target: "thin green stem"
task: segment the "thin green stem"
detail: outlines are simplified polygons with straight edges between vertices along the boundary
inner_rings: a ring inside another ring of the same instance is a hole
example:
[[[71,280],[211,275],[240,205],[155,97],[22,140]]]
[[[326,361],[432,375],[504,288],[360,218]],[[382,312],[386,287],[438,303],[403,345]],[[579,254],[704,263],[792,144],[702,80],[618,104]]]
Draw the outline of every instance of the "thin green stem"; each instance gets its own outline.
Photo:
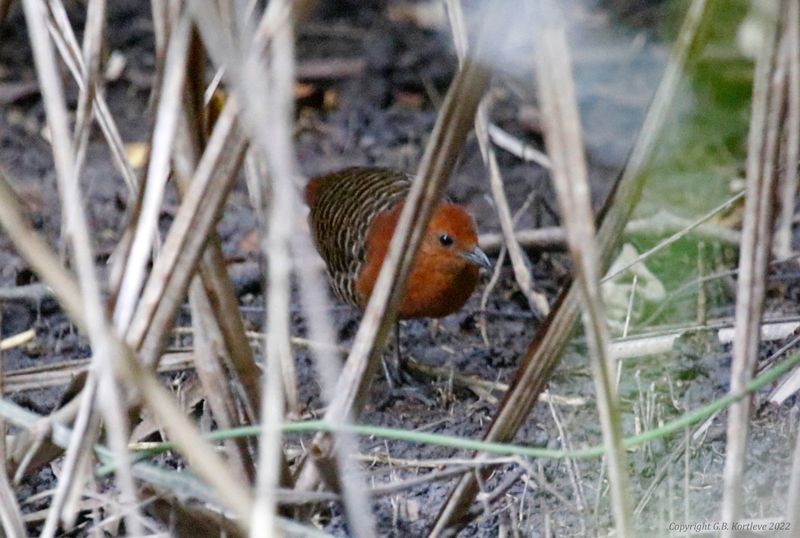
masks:
[[[446,435],[413,431],[375,426],[347,424],[334,425],[323,420],[285,423],[282,427],[283,433],[332,432],[344,432],[423,444],[431,444],[466,450],[471,450],[504,455],[514,455],[535,458],[591,458],[603,456],[606,450],[600,445],[573,450],[563,450],[529,447],[512,444],[481,441]],[[678,432],[701,421],[726,408],[747,394],[753,392],[774,381],[800,363],[800,353],[796,353],[791,357],[785,360],[755,378],[746,386],[746,390],[738,394],[727,394],[694,411],[685,414],[659,427],[624,439],[623,446],[629,448]],[[247,426],[212,432],[205,437],[209,440],[214,441],[258,435],[261,431],[260,426]],[[170,442],[163,442],[135,451],[136,461],[173,449],[174,444]],[[107,463],[97,471],[103,475],[113,470],[113,463]]]

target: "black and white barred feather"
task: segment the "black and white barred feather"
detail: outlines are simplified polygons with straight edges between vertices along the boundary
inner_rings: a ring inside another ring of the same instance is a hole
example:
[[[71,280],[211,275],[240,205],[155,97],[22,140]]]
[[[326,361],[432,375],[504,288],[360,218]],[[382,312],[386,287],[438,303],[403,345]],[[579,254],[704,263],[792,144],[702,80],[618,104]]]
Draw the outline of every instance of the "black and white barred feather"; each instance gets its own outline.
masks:
[[[313,238],[321,255],[327,266],[332,286],[337,296],[345,302],[358,306],[356,283],[366,256],[366,243],[371,222],[378,214],[391,209],[406,198],[411,185],[411,176],[403,172],[388,168],[368,167],[354,167],[311,179],[306,190],[306,200],[310,208],[309,221]]]

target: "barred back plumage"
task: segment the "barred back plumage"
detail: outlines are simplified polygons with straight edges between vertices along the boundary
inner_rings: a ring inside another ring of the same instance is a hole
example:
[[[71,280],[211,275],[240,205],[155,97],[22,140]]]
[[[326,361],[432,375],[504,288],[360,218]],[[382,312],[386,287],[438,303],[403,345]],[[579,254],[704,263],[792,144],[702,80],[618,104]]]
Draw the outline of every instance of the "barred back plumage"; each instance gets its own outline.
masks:
[[[313,237],[321,256],[327,265],[333,289],[340,300],[356,306],[360,305],[356,290],[357,280],[366,256],[366,243],[370,224],[377,215],[392,208],[405,199],[411,184],[411,176],[403,172],[387,168],[367,167],[354,167],[311,179],[306,189],[306,200],[310,208],[309,220]]]

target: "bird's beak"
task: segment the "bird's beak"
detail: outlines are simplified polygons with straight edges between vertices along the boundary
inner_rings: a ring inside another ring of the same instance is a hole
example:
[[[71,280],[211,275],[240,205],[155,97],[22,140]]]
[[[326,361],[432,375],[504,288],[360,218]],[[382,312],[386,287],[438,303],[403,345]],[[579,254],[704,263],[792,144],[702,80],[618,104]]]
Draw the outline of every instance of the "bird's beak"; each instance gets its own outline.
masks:
[[[476,245],[474,248],[461,254],[461,258],[462,257],[469,262],[479,267],[487,269],[491,269],[492,265],[489,259],[483,251]]]

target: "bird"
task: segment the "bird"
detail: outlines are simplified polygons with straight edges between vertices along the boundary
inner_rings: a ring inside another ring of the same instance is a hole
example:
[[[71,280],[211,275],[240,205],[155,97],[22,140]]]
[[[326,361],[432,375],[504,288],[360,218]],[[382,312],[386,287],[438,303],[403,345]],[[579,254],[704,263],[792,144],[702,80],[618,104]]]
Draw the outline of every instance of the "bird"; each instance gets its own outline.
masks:
[[[326,266],[332,289],[340,300],[363,311],[366,307],[377,279],[413,179],[412,175],[396,169],[383,167],[353,167],[311,178],[305,189],[305,199],[309,208],[308,221],[313,241]],[[474,221],[464,207],[445,199],[435,207],[408,276],[407,286],[397,312],[397,319],[440,318],[460,310],[474,291],[479,281],[481,268],[491,268],[490,260],[478,245],[478,238]]]

